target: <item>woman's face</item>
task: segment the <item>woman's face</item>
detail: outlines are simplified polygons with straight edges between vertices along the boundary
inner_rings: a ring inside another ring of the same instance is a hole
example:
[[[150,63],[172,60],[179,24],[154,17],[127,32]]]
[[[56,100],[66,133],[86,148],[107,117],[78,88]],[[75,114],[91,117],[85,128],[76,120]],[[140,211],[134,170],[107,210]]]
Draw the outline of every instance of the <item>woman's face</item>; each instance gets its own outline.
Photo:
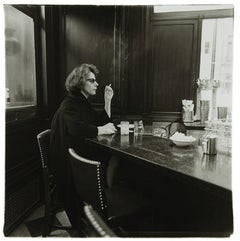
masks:
[[[96,94],[97,86],[98,88],[98,83],[96,82],[96,78],[94,73],[90,72],[89,72],[86,78],[86,80],[84,84],[83,83],[82,91],[87,97],[91,95],[95,95]]]

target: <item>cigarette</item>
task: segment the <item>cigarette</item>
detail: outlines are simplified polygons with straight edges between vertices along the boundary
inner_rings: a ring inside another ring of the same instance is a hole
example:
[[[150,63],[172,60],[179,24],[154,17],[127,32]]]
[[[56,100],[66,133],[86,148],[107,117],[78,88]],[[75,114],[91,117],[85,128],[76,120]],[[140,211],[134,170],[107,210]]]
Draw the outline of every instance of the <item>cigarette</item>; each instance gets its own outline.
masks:
[[[112,84],[109,84],[109,88],[111,85]]]

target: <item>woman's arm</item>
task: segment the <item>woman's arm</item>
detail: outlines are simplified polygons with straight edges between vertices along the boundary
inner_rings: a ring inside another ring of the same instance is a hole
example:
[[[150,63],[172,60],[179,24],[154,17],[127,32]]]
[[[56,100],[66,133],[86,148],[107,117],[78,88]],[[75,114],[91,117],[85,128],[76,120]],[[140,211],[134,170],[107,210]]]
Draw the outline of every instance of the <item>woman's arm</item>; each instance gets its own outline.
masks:
[[[111,101],[113,97],[113,89],[111,87],[111,83],[109,86],[108,84],[105,88],[104,96],[105,106],[105,110],[109,117],[110,119],[111,117]]]
[[[104,107],[104,111],[103,111],[100,113],[95,112],[95,121],[97,125],[105,125],[107,123],[112,122],[111,115],[111,102],[113,95],[113,91],[111,87],[111,84],[105,87],[104,96],[104,100],[105,104]]]
[[[80,113],[76,109],[72,108],[70,109],[64,110],[64,122],[66,123],[67,131],[71,137],[87,138],[96,137],[97,135],[112,134],[116,132],[116,129],[112,123],[109,123],[109,118],[105,112],[105,122],[97,124],[98,125],[90,124],[86,119],[86,112],[84,115],[84,111]]]
[[[85,117],[86,115],[86,113],[84,113],[84,109],[80,114],[79,111],[77,109],[73,108],[69,108],[64,110],[63,109],[63,114],[64,122],[66,125],[67,131],[70,136],[84,138],[88,138],[97,136],[98,132],[98,128],[95,125],[88,123]]]

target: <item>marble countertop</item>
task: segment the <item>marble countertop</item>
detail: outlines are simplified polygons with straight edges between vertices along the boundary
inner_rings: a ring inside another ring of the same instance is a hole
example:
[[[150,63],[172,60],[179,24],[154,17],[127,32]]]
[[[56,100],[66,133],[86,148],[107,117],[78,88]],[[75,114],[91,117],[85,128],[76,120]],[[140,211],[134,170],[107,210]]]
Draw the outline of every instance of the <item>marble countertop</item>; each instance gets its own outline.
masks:
[[[169,139],[165,139],[148,135],[141,135],[135,136],[131,133],[130,135],[121,135],[118,133],[112,136],[98,136],[97,138],[87,139],[87,143],[112,152],[110,153],[118,154],[130,159],[152,165],[155,168],[160,168],[169,175],[173,175],[186,181],[203,187],[209,190],[218,192],[218,194],[231,195],[231,156],[221,153],[211,156],[203,154],[201,146],[196,145],[185,147],[176,147]]]

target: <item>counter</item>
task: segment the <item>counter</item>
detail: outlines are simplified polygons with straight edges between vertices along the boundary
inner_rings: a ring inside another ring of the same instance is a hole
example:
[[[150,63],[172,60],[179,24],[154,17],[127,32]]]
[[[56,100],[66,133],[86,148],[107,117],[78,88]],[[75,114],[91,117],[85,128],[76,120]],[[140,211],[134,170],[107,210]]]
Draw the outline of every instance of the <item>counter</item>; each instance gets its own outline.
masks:
[[[97,138],[87,139],[87,143],[96,147],[101,148],[114,154],[122,156],[126,159],[131,159],[145,165],[150,165],[155,168],[157,168],[166,175],[173,175],[183,181],[190,182],[193,184],[222,196],[225,198],[231,197],[231,156],[220,153],[216,155],[211,156],[203,154],[201,146],[197,145],[185,147],[178,147],[173,144],[171,140],[147,135],[139,136],[134,136],[132,132],[128,135],[121,135],[118,133],[112,136],[98,136]]]
[[[201,147],[196,143],[195,145],[186,147],[178,147],[173,144],[171,140],[147,135],[142,135],[134,136],[132,132],[131,134],[122,136],[118,133],[112,136],[100,136],[86,140],[87,143],[92,146],[97,153],[102,151],[107,152],[111,155],[116,155],[120,157],[124,167],[124,173],[127,177],[127,183],[138,190],[143,191],[153,202],[154,211],[153,228],[151,224],[147,233],[141,233],[141,235],[152,236],[178,237],[176,236],[187,237],[228,237],[233,231],[232,197],[231,184],[231,156],[220,153],[213,156],[209,156],[203,153]]]

